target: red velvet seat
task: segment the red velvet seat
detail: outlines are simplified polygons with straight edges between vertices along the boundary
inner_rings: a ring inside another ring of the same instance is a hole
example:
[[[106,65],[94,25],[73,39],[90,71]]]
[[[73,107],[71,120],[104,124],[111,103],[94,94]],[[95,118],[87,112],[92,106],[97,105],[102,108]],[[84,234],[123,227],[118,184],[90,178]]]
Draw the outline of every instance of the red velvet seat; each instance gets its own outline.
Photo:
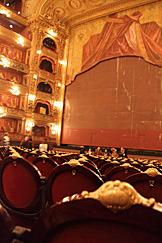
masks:
[[[140,170],[134,167],[128,166],[118,166],[114,168],[108,172],[105,176],[105,181],[116,180],[124,181],[126,177],[128,177],[130,175],[140,172]]]
[[[91,163],[92,162],[87,161],[79,160],[77,160],[81,162],[80,163],[84,165],[86,167],[90,169],[100,176],[101,176],[101,174],[99,170],[96,165]]]
[[[145,173],[137,173],[127,177],[126,180],[129,183],[142,195],[145,197],[152,197],[156,199],[156,201],[161,202],[162,204],[162,175],[151,176]]]
[[[59,163],[59,165],[64,163],[67,162],[66,158],[64,156],[58,155],[52,155],[50,158],[56,162],[58,165]]]
[[[48,178],[53,169],[57,166],[59,165],[54,161],[51,159],[47,157],[43,157],[39,156],[40,157],[35,158],[32,163],[40,170],[41,174],[47,178]]]
[[[116,161],[117,162],[109,162],[105,163],[105,166],[104,164],[100,170],[102,172],[100,173],[106,176],[113,168],[120,166],[120,163]]]
[[[56,202],[67,196],[72,195],[76,193],[80,193],[81,191],[86,190],[92,191],[96,189],[101,185],[103,184],[103,180],[95,173],[91,170],[84,166],[78,166],[73,167],[68,164],[62,164],[54,169],[47,180],[47,198],[50,205],[51,205]]]
[[[40,210],[41,210],[41,204],[42,196],[41,189],[42,183],[41,178],[41,174],[38,169],[31,164],[25,159],[22,157],[13,158],[11,157],[7,157],[2,161],[2,165],[0,171],[0,197],[3,203],[8,207],[13,210],[26,213],[34,213]]]
[[[28,161],[33,162],[34,159],[38,157],[38,154],[30,152],[28,152],[25,156],[25,157]]]
[[[162,236],[162,214],[158,208],[152,210],[151,200],[146,200],[145,206],[137,205],[132,206],[135,202],[131,196],[134,195],[125,185],[121,185],[121,189],[126,188],[126,197],[123,196],[123,189],[118,195],[114,192],[106,197],[101,203],[99,199],[89,198],[83,198],[83,195],[75,195],[52,206],[42,215],[36,223],[31,232],[31,243],[64,243],[62,242],[71,243],[109,243],[107,242],[116,243],[153,243],[157,243],[161,242]],[[113,202],[111,195],[117,199],[117,201]],[[121,209],[119,205],[124,206],[121,211],[118,212],[117,209]],[[125,205],[131,201],[131,203],[128,208]],[[109,197],[112,204],[107,203]],[[102,205],[104,201],[107,205]],[[121,201],[120,199],[127,199]],[[129,202],[129,197],[131,198]],[[111,209],[115,211],[110,211]],[[138,203],[137,199],[136,203]],[[147,202],[148,206],[146,206]]]

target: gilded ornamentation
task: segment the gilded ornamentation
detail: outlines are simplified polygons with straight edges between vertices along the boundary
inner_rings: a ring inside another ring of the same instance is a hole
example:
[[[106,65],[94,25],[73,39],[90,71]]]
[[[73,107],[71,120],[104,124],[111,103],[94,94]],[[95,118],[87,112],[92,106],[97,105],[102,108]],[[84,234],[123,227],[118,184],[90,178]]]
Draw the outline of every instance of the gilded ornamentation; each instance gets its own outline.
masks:
[[[69,160],[71,161],[65,162],[65,164],[69,164],[71,167],[82,166],[84,165],[78,162],[80,161],[73,159]]]
[[[38,157],[42,158],[47,158],[49,157],[45,154],[43,154]]]
[[[144,206],[153,206],[155,202],[154,198],[147,199],[141,196],[130,184],[126,182],[122,182],[118,180],[114,181],[109,181],[103,184],[100,188],[93,192],[89,192],[85,191],[82,192],[82,196],[85,198],[93,198],[99,201],[104,206],[110,209],[111,211],[116,212],[128,209],[132,206],[136,204],[140,204]]]
[[[63,17],[65,14],[65,13],[64,9],[60,7],[56,7],[54,10],[54,11],[58,18],[59,17]]]
[[[89,2],[95,3],[99,3],[99,4],[105,0],[89,0]]]
[[[0,32],[1,40],[8,41],[8,39],[10,40],[10,44],[15,44],[13,45],[19,46],[19,44],[17,44],[16,40],[17,40],[19,36],[18,35],[16,32],[12,32],[8,29],[1,25]],[[26,49],[24,48],[31,48],[31,41],[28,39],[24,37],[23,36],[24,46],[20,48]]]
[[[49,115],[46,115],[34,113],[33,112],[32,117],[34,120],[39,122],[40,120],[42,124],[48,123],[52,123],[57,121],[55,117]],[[54,119],[55,118],[55,121]]]
[[[54,107],[53,112],[56,116],[58,113],[59,112],[57,107]]]
[[[7,109],[7,115],[8,117],[19,118],[21,119],[22,118],[25,116],[25,112],[21,110],[16,109],[7,107],[6,111]]]
[[[48,72],[43,70],[39,70],[39,74],[40,78],[47,79],[53,81],[55,80],[55,74],[53,73]]]
[[[162,175],[156,168],[149,168],[145,171],[141,173],[145,173],[152,177],[156,177],[158,175]]]
[[[69,3],[70,7],[72,7],[74,9],[80,9],[82,5],[80,1],[78,0],[70,0]]]
[[[126,168],[124,169],[126,169],[130,167],[132,167],[129,163],[125,163],[119,166]]]

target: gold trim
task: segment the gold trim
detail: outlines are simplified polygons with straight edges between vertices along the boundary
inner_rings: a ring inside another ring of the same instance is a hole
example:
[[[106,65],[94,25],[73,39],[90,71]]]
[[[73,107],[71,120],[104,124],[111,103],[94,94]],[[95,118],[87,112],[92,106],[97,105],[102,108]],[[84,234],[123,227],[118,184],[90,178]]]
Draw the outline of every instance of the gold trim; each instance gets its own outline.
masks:
[[[152,177],[156,177],[158,175],[162,175],[156,168],[149,168],[145,171],[141,173],[146,173],[148,175]]]
[[[84,165],[78,162],[80,161],[73,159],[72,158],[69,162],[65,162],[65,164],[69,164],[71,167],[82,166]]]
[[[103,184],[100,188],[93,192],[89,192],[85,191],[82,192],[82,196],[85,198],[92,198],[98,200],[104,206],[110,209],[111,211],[116,212],[128,209],[132,206],[136,204],[140,204],[144,206],[149,206],[147,207],[153,206],[155,202],[154,198],[147,199],[140,195],[130,184],[126,182],[122,182],[118,180],[114,181],[109,181]]]

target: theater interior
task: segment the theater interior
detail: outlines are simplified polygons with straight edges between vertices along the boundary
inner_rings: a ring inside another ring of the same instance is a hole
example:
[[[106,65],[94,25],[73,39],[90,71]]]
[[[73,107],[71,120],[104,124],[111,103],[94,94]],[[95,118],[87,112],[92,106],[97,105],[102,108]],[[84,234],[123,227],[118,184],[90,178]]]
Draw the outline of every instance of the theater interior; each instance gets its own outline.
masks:
[[[107,243],[160,243],[162,236],[162,0],[0,0],[0,243],[84,243]]]

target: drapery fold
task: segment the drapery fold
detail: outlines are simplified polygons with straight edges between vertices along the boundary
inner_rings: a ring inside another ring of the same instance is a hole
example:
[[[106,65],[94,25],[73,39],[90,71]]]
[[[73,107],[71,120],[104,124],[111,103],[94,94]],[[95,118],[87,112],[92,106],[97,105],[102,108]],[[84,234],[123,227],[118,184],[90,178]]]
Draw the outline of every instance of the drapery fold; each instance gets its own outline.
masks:
[[[139,24],[139,19],[141,16],[141,12],[136,12],[131,15],[126,15],[121,18],[121,22],[106,22],[101,33],[93,36],[90,39],[83,47],[82,65],[81,72],[85,71],[92,67],[101,61],[111,58],[123,56],[138,56],[142,57],[147,61],[158,66],[162,66],[162,29],[155,22],[151,22],[144,24]]]

